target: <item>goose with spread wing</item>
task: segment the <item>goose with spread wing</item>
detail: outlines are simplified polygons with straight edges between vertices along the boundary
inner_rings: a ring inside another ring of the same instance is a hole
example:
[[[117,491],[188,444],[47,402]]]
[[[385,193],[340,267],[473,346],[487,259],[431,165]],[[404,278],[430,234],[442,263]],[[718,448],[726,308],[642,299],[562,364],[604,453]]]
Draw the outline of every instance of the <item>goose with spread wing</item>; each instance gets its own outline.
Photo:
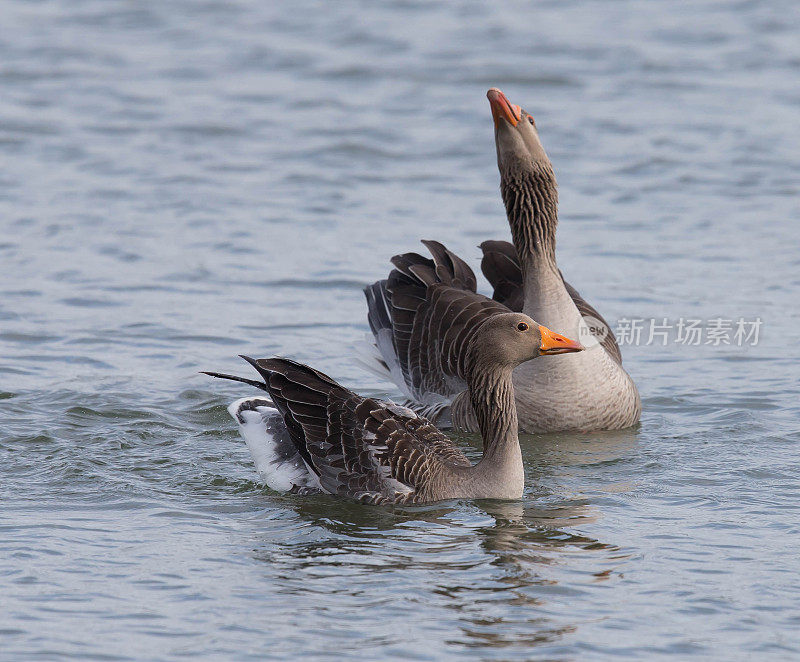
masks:
[[[529,433],[622,429],[638,422],[642,408],[636,385],[623,367],[620,348],[605,319],[564,280],[556,262],[557,186],[553,168],[540,140],[533,116],[511,102],[495,87],[487,93],[495,125],[495,139],[502,195],[514,243],[488,240],[481,245],[483,253],[482,270],[494,289],[492,300],[476,293],[477,283],[470,267],[438,242],[423,242],[432,253],[433,261],[412,252],[392,258],[395,268],[387,279],[366,288],[369,321],[375,344],[361,361],[376,372],[393,380],[409,398],[411,406],[430,415],[439,425],[477,432],[477,419],[465,394],[466,384],[454,358],[465,354],[464,338],[469,334],[455,335],[446,320],[454,318],[469,326],[484,318],[479,315],[519,311],[583,343],[587,351],[558,359],[546,358],[519,366],[513,377],[520,430]],[[422,312],[414,308],[411,315],[404,281],[419,274],[444,276],[448,290]]]
[[[541,326],[520,312],[485,317],[481,323],[455,332],[466,332],[467,347],[461,368],[484,443],[484,457],[473,466],[457,446],[428,420],[413,411],[390,402],[360,396],[336,383],[333,379],[305,365],[284,358],[258,359],[245,358],[257,371],[262,381],[208,371],[211,376],[247,383],[266,392],[270,398],[250,397],[234,402],[229,408],[250,450],[262,479],[272,488],[304,494],[321,492],[374,504],[413,504],[456,498],[521,498],[524,489],[524,477],[511,375],[516,365],[542,355],[578,352],[582,346]]]

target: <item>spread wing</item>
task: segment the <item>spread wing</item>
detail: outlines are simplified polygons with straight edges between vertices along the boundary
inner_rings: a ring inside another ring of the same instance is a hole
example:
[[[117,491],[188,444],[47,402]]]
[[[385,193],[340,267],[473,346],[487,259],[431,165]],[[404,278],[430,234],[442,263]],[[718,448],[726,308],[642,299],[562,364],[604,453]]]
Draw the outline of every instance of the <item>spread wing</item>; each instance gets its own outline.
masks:
[[[506,306],[476,292],[476,278],[468,265],[438,242],[424,240],[434,259],[429,259],[415,253],[408,253],[391,258],[395,268],[386,280],[378,282],[366,289],[369,308],[369,321],[379,350],[392,375],[402,380],[401,387],[417,404],[437,405],[447,401],[466,388],[465,377],[466,351],[472,335],[489,318],[497,314],[510,312]]]
[[[481,243],[483,254],[481,269],[494,290],[493,298],[516,312],[522,311],[524,297],[521,266],[514,246],[510,242],[492,240]],[[590,329],[607,352],[617,363],[622,364],[621,352],[615,336],[610,326],[595,308],[588,303],[573,287],[564,280],[561,276],[567,291],[582,317],[592,317],[600,324],[593,324]]]
[[[275,406],[283,416],[287,429],[301,456],[326,492],[370,503],[411,503],[430,499],[437,480],[471,464],[461,451],[430,422],[406,408],[358,395],[339,385],[329,377],[307,366],[285,359],[247,359],[260,373]]]

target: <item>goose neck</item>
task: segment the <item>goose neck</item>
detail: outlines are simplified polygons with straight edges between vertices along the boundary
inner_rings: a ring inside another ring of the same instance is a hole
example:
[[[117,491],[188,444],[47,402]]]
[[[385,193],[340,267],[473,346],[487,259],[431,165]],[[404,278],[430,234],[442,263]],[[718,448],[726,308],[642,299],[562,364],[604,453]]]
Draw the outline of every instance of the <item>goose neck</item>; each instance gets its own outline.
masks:
[[[501,191],[515,246],[522,262],[524,272],[532,261],[540,265],[544,261],[555,265],[556,230],[558,219],[558,199],[557,186],[552,166],[548,163],[531,163],[521,167],[511,168],[502,173],[501,180]]]
[[[518,436],[518,424],[512,379],[512,366],[492,367],[478,361],[473,361],[467,376],[468,390],[470,399],[483,440],[484,452],[484,459],[499,456],[516,447],[519,451]]]

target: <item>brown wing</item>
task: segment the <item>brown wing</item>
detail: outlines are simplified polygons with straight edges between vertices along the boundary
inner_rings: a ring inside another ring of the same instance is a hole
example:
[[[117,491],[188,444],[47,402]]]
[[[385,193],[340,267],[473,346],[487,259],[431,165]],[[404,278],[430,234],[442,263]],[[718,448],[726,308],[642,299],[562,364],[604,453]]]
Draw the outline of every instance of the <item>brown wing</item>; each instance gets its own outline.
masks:
[[[481,266],[482,271],[494,289],[493,298],[517,312],[522,310],[524,296],[521,267],[515,247],[510,242],[492,240],[481,243],[483,254]],[[609,355],[622,365],[621,351],[615,336],[610,326],[598,311],[592,306],[569,284],[563,278],[563,274],[559,271],[567,291],[577,308],[581,316],[594,318],[599,324],[592,325],[592,332]]]
[[[494,240],[487,240],[480,244],[483,255],[481,266],[481,270],[493,288],[493,299],[502,303],[515,312],[521,312],[523,307],[524,299],[521,266],[515,248],[510,242]]]
[[[326,492],[370,503],[397,502],[412,502],[426,499],[431,481],[459,466],[468,466],[469,462],[460,450],[430,422],[406,408],[360,396],[339,385],[329,377],[307,366],[285,359],[247,359],[264,378],[266,389],[283,417],[288,431],[299,452]]]
[[[497,314],[510,312],[507,307],[476,292],[476,278],[468,265],[438,242],[424,241],[433,256],[433,261],[413,252],[391,258],[395,267],[386,281],[380,281],[367,289],[370,325],[387,366],[398,365],[407,392],[418,404],[433,405],[453,397],[465,388],[464,367],[467,346],[472,335],[485,320]],[[381,340],[391,335],[391,347]]]
[[[381,402],[382,407],[370,410],[363,427],[375,436],[373,442],[379,462],[389,469],[389,477],[413,489],[411,493],[396,496],[394,500],[405,503],[428,501],[436,498],[435,487],[437,480],[453,474],[456,467],[469,467],[470,463],[458,447],[429,421],[408,409]],[[366,401],[365,406],[371,406],[370,402]]]

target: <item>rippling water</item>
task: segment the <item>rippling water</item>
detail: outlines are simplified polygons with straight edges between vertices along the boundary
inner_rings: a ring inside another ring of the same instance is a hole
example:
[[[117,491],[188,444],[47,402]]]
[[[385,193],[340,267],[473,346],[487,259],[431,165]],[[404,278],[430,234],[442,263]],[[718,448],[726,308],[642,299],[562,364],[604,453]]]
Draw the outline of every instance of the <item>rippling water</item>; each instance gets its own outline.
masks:
[[[0,657],[7,659],[262,659],[310,658],[421,659],[785,659],[800,655],[800,422],[797,394],[800,185],[800,18],[792,2],[501,2],[310,2],[11,1],[3,4],[0,34],[0,419]],[[534,114],[557,171],[561,190],[560,263],[568,279],[609,318],[763,318],[757,347],[652,345],[624,348],[627,367],[640,386],[645,407],[640,428],[621,432],[524,438],[528,491],[520,503],[462,502],[395,511],[272,493],[261,487],[224,406],[248,391],[198,375],[199,369],[241,370],[236,354],[288,355],[311,363],[365,394],[395,395],[392,389],[353,366],[349,346],[367,331],[361,286],[387,273],[390,254],[417,248],[418,238],[439,238],[477,268],[480,240],[509,235],[500,201],[486,88],[496,85]]]

